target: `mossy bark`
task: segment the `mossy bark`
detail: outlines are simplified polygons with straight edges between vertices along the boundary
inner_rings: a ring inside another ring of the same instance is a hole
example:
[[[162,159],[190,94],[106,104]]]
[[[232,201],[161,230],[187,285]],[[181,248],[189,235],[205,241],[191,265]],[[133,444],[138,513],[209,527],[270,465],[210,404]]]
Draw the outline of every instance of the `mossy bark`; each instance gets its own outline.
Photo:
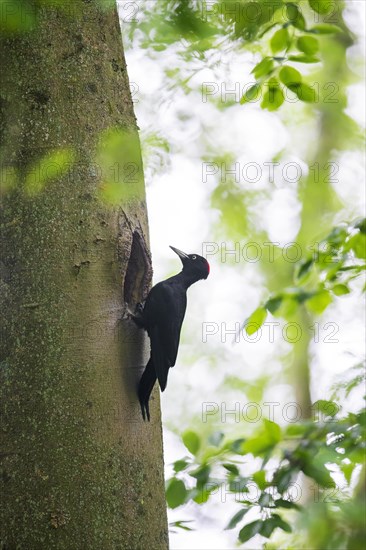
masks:
[[[1,153],[3,194],[1,228],[1,356],[0,371],[2,414],[0,455],[1,467],[1,547],[5,549],[163,549],[168,547],[163,471],[162,438],[158,392],[154,393],[151,424],[143,423],[136,397],[136,387],[149,348],[145,337],[125,317],[126,309],[144,298],[151,281],[146,205],[143,189],[116,205],[103,202],[100,177],[95,168],[95,153],[102,130],[119,127],[136,140],[136,127],[116,9],[101,11],[95,2],[75,1],[73,14],[57,7],[43,7],[37,14],[37,23],[33,31],[1,38]],[[33,174],[36,185],[29,187],[29,173],[38,169],[48,152],[68,148],[75,157],[68,170],[49,170],[48,176]],[[131,185],[118,176],[117,185]],[[128,163],[125,150],[120,153],[124,163]],[[140,157],[135,170],[142,172]]]

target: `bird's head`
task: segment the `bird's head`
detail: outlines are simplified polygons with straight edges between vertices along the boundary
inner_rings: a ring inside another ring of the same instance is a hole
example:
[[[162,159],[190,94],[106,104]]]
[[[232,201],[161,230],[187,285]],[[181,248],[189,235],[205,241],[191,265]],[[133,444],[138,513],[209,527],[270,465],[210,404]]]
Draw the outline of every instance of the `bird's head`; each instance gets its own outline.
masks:
[[[197,281],[201,279],[207,279],[210,271],[210,267],[208,261],[203,257],[197,254],[187,254],[176,248],[172,246],[169,247],[180,257],[183,265],[183,272],[193,276]]]

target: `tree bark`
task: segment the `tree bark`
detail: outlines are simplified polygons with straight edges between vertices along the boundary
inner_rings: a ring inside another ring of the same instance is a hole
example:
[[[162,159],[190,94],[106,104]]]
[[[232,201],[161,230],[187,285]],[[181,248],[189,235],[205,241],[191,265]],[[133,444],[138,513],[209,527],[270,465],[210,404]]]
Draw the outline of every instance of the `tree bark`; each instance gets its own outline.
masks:
[[[132,326],[125,313],[145,296],[152,281],[146,206],[136,124],[131,98],[116,9],[102,11],[96,2],[74,1],[72,11],[44,4],[30,15],[33,29],[0,39],[2,76],[0,106],[2,208],[1,233],[2,256],[0,272],[2,322],[0,368],[2,415],[0,458],[2,468],[1,549],[163,549],[168,547],[163,470],[162,437],[158,391],[154,392],[151,424],[143,423],[136,396],[136,386],[148,353],[147,337]],[[101,134],[113,127],[107,148],[101,145]],[[66,161],[56,153],[67,150]],[[108,165],[117,156],[119,164]]]

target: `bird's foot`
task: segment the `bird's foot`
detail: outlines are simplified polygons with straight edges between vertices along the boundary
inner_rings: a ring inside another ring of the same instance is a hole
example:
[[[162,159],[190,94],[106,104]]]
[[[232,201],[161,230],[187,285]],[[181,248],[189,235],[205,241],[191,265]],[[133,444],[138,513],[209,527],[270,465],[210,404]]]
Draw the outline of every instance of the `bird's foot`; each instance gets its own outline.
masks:
[[[131,319],[140,327],[141,323],[143,319],[143,305],[140,303],[138,303],[135,308],[134,312],[130,310],[126,303],[125,306],[124,311],[122,315],[122,316],[118,318],[118,321],[123,321]]]
[[[135,308],[135,312],[133,313],[129,311],[129,317],[136,325],[139,328],[145,329],[145,324],[143,316],[143,312],[144,308],[142,303],[137,303]]]

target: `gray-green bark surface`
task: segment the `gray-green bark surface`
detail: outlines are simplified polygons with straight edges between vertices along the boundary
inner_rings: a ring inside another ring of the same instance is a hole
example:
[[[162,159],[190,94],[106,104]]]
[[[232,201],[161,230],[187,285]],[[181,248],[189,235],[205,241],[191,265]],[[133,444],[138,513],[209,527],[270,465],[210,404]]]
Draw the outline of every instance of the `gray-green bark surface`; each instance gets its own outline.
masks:
[[[136,150],[131,157],[128,145],[121,152],[121,168],[131,161],[140,175],[131,185],[123,168],[116,183],[129,188],[128,199],[112,206],[102,201],[101,178],[94,161],[101,133],[110,127],[124,129],[135,147],[137,133],[116,10],[101,12],[94,2],[74,2],[82,8],[70,14],[56,7],[41,10],[35,30],[1,39],[1,115],[0,124],[2,177],[1,246],[1,354],[0,361],[1,403],[1,544],[5,549],[163,549],[168,547],[164,487],[161,425],[158,392],[154,392],[151,424],[143,424],[136,396],[136,386],[148,352],[148,339],[127,320],[118,321],[125,313],[125,300],[131,307],[147,293],[151,280],[147,219],[141,161]],[[73,151],[74,159],[68,169],[29,189],[29,174],[32,169],[35,183],[43,180],[36,172],[47,152],[67,148]]]

